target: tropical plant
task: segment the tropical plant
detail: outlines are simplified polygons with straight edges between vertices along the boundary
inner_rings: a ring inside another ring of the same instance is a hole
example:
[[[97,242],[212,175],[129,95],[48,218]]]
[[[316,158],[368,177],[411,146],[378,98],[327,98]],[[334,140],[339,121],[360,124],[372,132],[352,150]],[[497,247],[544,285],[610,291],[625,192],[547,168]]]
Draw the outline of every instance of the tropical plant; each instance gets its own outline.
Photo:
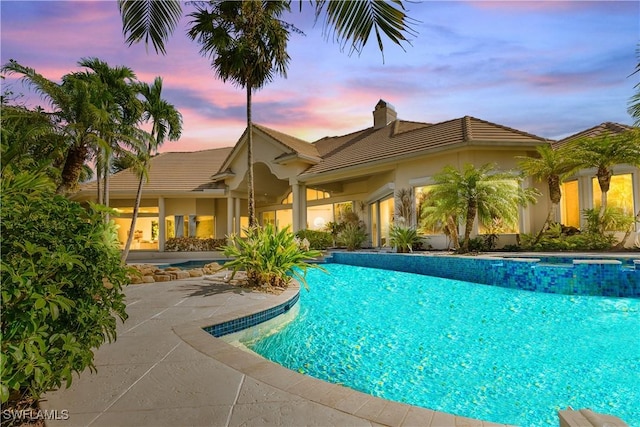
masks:
[[[600,210],[596,208],[583,210],[583,217],[585,218],[587,231],[592,233],[621,231],[625,231],[631,228],[635,222],[635,217],[631,215],[625,215],[621,208],[608,206],[603,215],[600,214]]]
[[[593,137],[582,138],[571,144],[573,155],[579,161],[579,165],[583,168],[597,168],[596,175],[601,192],[601,197],[599,213],[600,225],[605,225],[603,220],[607,207],[607,195],[610,188],[614,165],[626,163],[637,167],[640,166],[640,131],[632,129],[625,132],[616,134],[609,132]],[[604,228],[600,228],[600,233],[604,232]]]
[[[1,68],[3,73],[22,75],[21,80],[43,96],[51,105],[53,111],[48,114],[52,121],[56,126],[56,132],[62,135],[65,144],[62,164],[56,193],[64,194],[74,189],[78,182],[91,148],[98,145],[98,137],[94,131],[95,125],[98,118],[97,110],[91,105],[92,87],[87,81],[73,74],[64,75],[61,84],[56,83],[46,78],[31,68],[22,65],[14,60],[11,60]]]
[[[412,224],[413,220],[413,214],[414,210],[413,205],[413,193],[411,189],[407,188],[401,188],[403,189],[396,190],[394,195],[395,215],[396,220],[401,221],[405,224]]]
[[[334,40],[341,41],[343,49],[349,43],[352,51],[360,52],[367,42],[371,34],[375,33],[379,50],[383,52],[382,34],[398,46],[408,41],[407,36],[412,36],[416,34],[410,25],[414,23],[405,13],[402,1],[398,0],[363,1],[351,2],[316,0],[314,4],[316,20],[324,18],[323,27],[327,36],[333,36]],[[178,0],[117,0],[123,24],[123,32],[129,45],[143,41],[147,45],[151,44],[157,53],[166,54],[165,44],[183,15],[182,2]],[[303,2],[299,4],[301,11]]]
[[[368,234],[366,233],[365,228],[363,223],[346,223],[343,229],[339,233],[337,237],[337,242],[338,244],[346,247],[348,251],[354,251],[362,247],[362,245],[367,239]]]
[[[253,161],[252,100],[252,93],[273,80],[276,75],[286,76],[286,68],[290,58],[286,50],[289,34],[289,30],[280,19],[283,13],[289,10],[289,1],[274,0],[270,1],[209,1],[208,6],[196,4],[197,11],[190,14],[192,26],[188,33],[191,39],[197,41],[201,47],[200,51],[202,55],[211,58],[211,64],[217,76],[225,82],[229,80],[246,90],[247,144],[248,218],[250,227],[256,226]]]
[[[451,241],[453,248],[457,250],[460,248],[458,232],[458,220],[461,215],[458,202],[455,198],[440,198],[431,196],[431,191],[422,194],[418,205],[420,214],[420,226],[422,230],[437,231],[441,230]]]
[[[55,184],[41,172],[22,171],[16,174],[3,175],[0,197],[3,212],[0,221],[0,242],[2,257],[0,264],[2,318],[0,322],[1,327],[0,386],[2,403],[25,397],[37,398],[45,391],[71,385],[73,372],[79,373],[87,368],[95,369],[92,350],[116,337],[116,316],[123,320],[126,316],[122,287],[128,283],[126,267],[121,266],[116,232],[113,223],[103,223],[101,208],[93,205],[85,209],[79,204],[54,193]]]
[[[393,223],[390,228],[389,233],[390,244],[395,247],[398,253],[402,253],[413,252],[413,247],[422,241],[420,237],[419,237],[415,228],[401,224]]]
[[[461,253],[469,252],[469,239],[476,217],[484,223],[488,223],[495,218],[501,218],[508,227],[516,224],[518,219],[518,208],[534,201],[539,192],[532,188],[523,189],[520,184],[522,180],[521,176],[507,172],[497,172],[494,164],[487,164],[477,167],[471,164],[465,164],[461,172],[451,166],[446,166],[441,172],[432,176],[435,183],[428,196],[436,200],[432,215],[442,218],[457,218],[463,218],[465,225],[464,238],[460,248]]]
[[[297,231],[295,234],[299,239],[306,239],[309,243],[311,249],[320,250],[324,250],[330,247],[333,243],[333,241],[331,233],[325,231],[306,229]]]
[[[611,234],[604,234],[587,232],[578,234],[568,235],[561,233],[559,235],[552,224],[536,242],[536,235],[521,234],[521,247],[513,247],[513,249],[531,251],[586,251],[597,250],[599,251],[611,249],[615,242],[615,237]]]
[[[267,286],[287,288],[292,276],[308,289],[306,278],[307,269],[315,268],[325,271],[321,266],[310,262],[322,255],[320,251],[301,248],[294,234],[289,231],[289,226],[277,231],[271,223],[263,227],[248,228],[244,230],[246,237],[241,238],[236,235],[229,236],[229,243],[221,248],[225,256],[233,259],[225,263],[225,267],[233,270],[233,276],[240,270],[246,271],[248,284],[256,287]]]
[[[3,73],[21,75],[21,80],[30,86],[44,98],[51,106],[52,111],[46,113],[41,108],[35,111],[47,116],[52,126],[48,133],[57,135],[49,141],[55,143],[56,155],[64,160],[57,160],[59,167],[57,194],[65,194],[73,190],[86,172],[86,163],[93,155],[98,171],[98,180],[104,180],[105,186],[98,195],[99,202],[107,202],[108,186],[108,160],[111,152],[122,150],[121,144],[138,149],[138,139],[131,136],[138,116],[138,102],[129,84],[135,76],[131,70],[125,67],[110,68],[106,63],[95,58],[80,59],[78,64],[92,71],[70,73],[63,76],[60,84],[47,79],[33,69],[11,60],[1,68]]]
[[[133,133],[134,125],[138,120],[141,105],[131,84],[137,77],[130,67],[111,67],[105,62],[97,58],[91,57],[81,59],[77,64],[82,67],[86,67],[89,71],[73,74],[76,78],[84,80],[90,85],[91,89],[90,107],[94,109],[95,113],[94,129],[99,138],[97,147],[93,147],[97,176],[97,202],[109,207],[110,164],[114,153],[122,151],[121,143],[127,146],[133,146],[137,149],[138,141],[128,136]]]
[[[537,235],[538,239],[555,218],[561,198],[561,184],[566,178],[576,171],[578,165],[574,157],[567,152],[567,145],[554,150],[550,145],[541,145],[536,147],[537,157],[530,157],[518,156],[519,161],[518,166],[525,174],[534,178],[540,181],[546,180],[551,204],[546,219]]]
[[[141,201],[143,184],[148,172],[149,164],[149,158],[167,139],[173,141],[178,140],[182,131],[182,117],[175,107],[162,98],[162,87],[163,81],[161,77],[156,77],[153,84],[139,83],[135,87],[143,98],[142,117],[143,122],[151,121],[152,126],[151,133],[146,149],[143,153],[141,167],[134,169],[139,177],[138,185],[128,237],[121,255],[122,262],[126,262],[132,242]]]

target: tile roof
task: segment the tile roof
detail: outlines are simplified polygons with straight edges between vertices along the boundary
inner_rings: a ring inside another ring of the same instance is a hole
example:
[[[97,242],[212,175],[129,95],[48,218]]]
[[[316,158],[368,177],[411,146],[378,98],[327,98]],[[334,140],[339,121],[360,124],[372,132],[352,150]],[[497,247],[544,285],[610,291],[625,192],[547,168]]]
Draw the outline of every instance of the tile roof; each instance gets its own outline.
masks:
[[[208,188],[214,188],[210,180],[211,172],[218,170],[223,161],[231,151],[230,147],[190,152],[165,152],[151,158],[149,172],[149,181],[144,183],[143,194],[158,193],[201,191]],[[110,182],[110,191],[112,195],[119,193],[137,193],[138,179],[130,170],[124,170],[112,175]],[[95,195],[97,183],[94,181],[80,185],[80,193]]]
[[[258,124],[253,124],[257,129],[265,133],[272,138],[294,152],[309,157],[321,157],[316,147],[312,144],[303,140],[283,133]]]
[[[371,128],[344,136],[331,138],[324,138],[315,142],[323,158],[320,163],[309,168],[301,176],[337,170],[341,168],[365,164],[376,161],[390,160],[398,157],[465,145],[487,145],[500,146],[537,145],[550,142],[541,137],[469,116],[434,124],[397,120],[380,129]]]
[[[593,127],[582,131],[557,141],[553,144],[553,148],[557,148],[566,144],[574,142],[585,137],[595,137],[605,133],[619,134],[634,128],[627,125],[611,122],[605,122]]]

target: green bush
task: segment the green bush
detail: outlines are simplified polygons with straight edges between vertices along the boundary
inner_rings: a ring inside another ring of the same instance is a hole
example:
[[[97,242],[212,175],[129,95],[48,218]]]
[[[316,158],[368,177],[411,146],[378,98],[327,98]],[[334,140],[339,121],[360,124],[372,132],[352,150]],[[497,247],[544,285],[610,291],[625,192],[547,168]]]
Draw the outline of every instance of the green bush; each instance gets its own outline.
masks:
[[[226,244],[226,239],[201,238],[193,237],[174,237],[168,239],[165,244],[165,251],[214,251],[219,250],[220,247]]]
[[[550,235],[543,234],[536,244],[535,242],[535,235],[522,234],[522,249],[529,251],[577,251],[600,250],[608,250],[612,248],[616,241],[615,237],[611,234],[603,234],[588,232],[566,236],[554,234]]]
[[[472,238],[469,239],[469,251],[472,252],[484,252],[488,250],[489,250],[489,248],[486,241],[483,237],[479,236]]]
[[[330,232],[314,230],[306,229],[304,230],[300,230],[296,233],[296,237],[302,240],[306,238],[309,243],[310,249],[321,250],[325,250],[333,245],[333,240],[332,236]]]
[[[389,235],[390,237],[390,244],[394,247],[396,247],[398,253],[403,253],[412,252],[414,247],[421,243],[421,238],[419,237],[415,228],[395,224],[391,226]]]
[[[270,286],[287,287],[292,275],[307,288],[306,271],[310,268],[323,268],[317,264],[311,264],[307,262],[321,256],[321,252],[314,250],[308,250],[301,247],[294,234],[289,231],[289,226],[277,232],[272,225],[245,229],[246,237],[242,239],[235,235],[230,237],[230,243],[222,248],[224,255],[233,259],[225,263],[224,267],[233,270],[233,274],[240,270],[246,271],[249,285],[254,286],[260,286],[265,285]]]
[[[338,244],[346,247],[348,251],[353,251],[362,247],[362,245],[367,239],[367,234],[364,228],[363,224],[347,223],[344,228],[338,235]]]
[[[16,394],[37,399],[45,391],[58,388],[64,383],[70,387],[73,372],[79,373],[88,367],[94,370],[92,349],[116,338],[116,315],[123,321],[126,317],[122,288],[127,282],[127,269],[121,264],[116,231],[112,223],[104,224],[101,210],[94,205],[85,210],[81,205],[54,194],[42,184],[41,178],[31,174],[20,174],[16,177],[2,178],[0,241],[2,256],[0,271],[2,284],[1,301],[2,307],[0,373],[1,398],[3,403]]]

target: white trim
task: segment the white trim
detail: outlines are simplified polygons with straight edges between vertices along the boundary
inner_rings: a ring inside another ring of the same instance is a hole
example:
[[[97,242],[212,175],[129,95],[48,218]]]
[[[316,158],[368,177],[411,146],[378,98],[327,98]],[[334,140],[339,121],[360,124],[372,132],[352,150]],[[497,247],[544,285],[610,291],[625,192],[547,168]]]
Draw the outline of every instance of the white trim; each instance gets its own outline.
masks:
[[[422,177],[411,179],[409,181],[409,185],[412,187],[419,187],[423,186],[432,185],[435,183],[432,177],[430,176],[426,176],[428,177]]]
[[[395,183],[389,182],[376,190],[370,193],[365,202],[366,204],[370,204],[379,200],[393,193],[395,189]]]

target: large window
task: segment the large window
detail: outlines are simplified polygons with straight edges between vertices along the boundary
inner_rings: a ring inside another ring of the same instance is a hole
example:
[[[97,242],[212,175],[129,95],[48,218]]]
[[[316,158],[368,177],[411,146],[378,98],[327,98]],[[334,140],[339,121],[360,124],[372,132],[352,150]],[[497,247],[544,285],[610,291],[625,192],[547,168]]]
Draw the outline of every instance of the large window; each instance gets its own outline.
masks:
[[[288,226],[292,227],[292,209],[278,209],[280,210],[262,212],[262,221],[263,225],[269,224],[274,225],[277,230],[280,230]]]
[[[612,175],[609,191],[607,193],[607,206],[619,209],[624,215],[634,215],[633,191],[632,174]],[[601,190],[597,178],[593,178],[593,201],[595,209],[601,207]]]
[[[158,248],[158,214],[159,210],[158,207],[140,207],[138,213],[134,234],[131,246],[131,250],[136,250],[140,249],[149,250]],[[120,216],[113,218],[118,227],[118,239],[121,247],[124,247],[128,237],[132,220],[133,207],[115,208]]]
[[[334,209],[333,204],[324,204],[326,205],[311,206],[307,208],[307,228],[314,230],[324,230],[327,223],[334,221]]]
[[[571,226],[576,228],[580,228],[580,216],[579,193],[578,181],[575,180],[564,182],[561,186],[561,195],[562,195],[560,203],[561,211],[561,223],[567,226]]]
[[[415,194],[415,200],[417,224],[419,233],[427,235],[432,235],[443,234],[444,222],[444,218],[438,218],[433,213],[433,201],[429,199],[429,193],[434,186],[432,185],[428,185],[426,186],[416,187],[414,192]]]
[[[394,202],[394,196],[389,197],[370,204],[371,222],[371,229],[372,245],[381,247],[389,245],[389,231],[394,218],[394,211],[395,207]]]

